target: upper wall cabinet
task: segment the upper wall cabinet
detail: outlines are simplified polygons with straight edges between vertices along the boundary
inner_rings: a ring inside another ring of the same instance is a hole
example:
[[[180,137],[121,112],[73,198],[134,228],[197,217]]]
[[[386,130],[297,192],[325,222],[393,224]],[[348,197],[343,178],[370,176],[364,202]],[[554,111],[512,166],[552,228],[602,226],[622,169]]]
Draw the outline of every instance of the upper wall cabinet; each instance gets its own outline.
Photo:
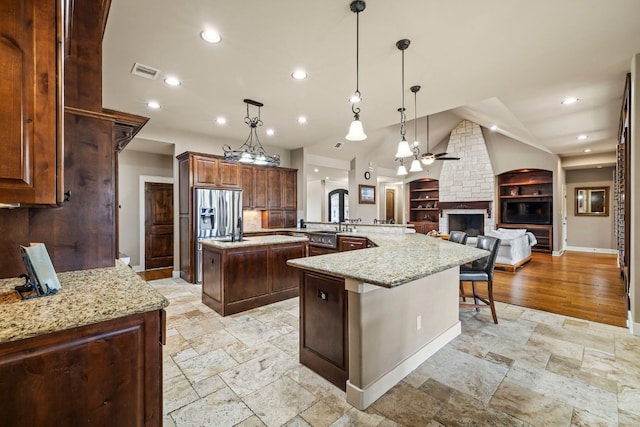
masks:
[[[62,1],[42,0],[13,0],[0,2],[0,121],[0,145],[2,149],[2,159],[0,163],[0,203],[31,205],[56,205],[62,202],[62,135],[61,131],[62,103],[61,99],[62,53]]]

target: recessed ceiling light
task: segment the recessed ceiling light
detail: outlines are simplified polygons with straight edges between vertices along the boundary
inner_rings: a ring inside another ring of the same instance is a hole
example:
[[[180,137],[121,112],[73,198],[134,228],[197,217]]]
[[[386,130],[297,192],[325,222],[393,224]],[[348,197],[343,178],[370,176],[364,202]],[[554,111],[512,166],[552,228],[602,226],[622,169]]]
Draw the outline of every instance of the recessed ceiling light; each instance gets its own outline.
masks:
[[[588,153],[592,151],[590,148],[587,148],[583,150],[583,152]]]
[[[498,126],[496,125],[492,125],[490,128],[491,131],[496,131],[498,130]]]
[[[221,36],[217,31],[213,30],[205,30],[200,33],[202,39],[207,42],[210,43],[219,43],[221,40]]]
[[[291,75],[294,79],[298,80],[302,80],[307,78],[308,75],[307,74],[304,70],[298,69],[299,70],[295,70]]]
[[[597,169],[598,167],[599,169],[604,167],[601,165],[597,165]]]
[[[307,118],[303,116],[299,116],[301,117],[297,117],[299,118],[297,119],[298,123],[303,124],[307,122]]]
[[[579,99],[575,97],[568,97],[561,101],[561,104],[565,105],[569,105],[577,102]]]
[[[585,140],[589,137],[585,134],[580,134],[582,135],[578,135],[577,138],[579,140]]]
[[[158,109],[162,106],[156,101],[149,101],[147,104],[148,107],[152,109]]]
[[[216,123],[220,125],[222,125],[226,124],[226,118],[222,117],[218,117],[216,120]]]
[[[328,176],[327,175],[325,179],[328,180],[331,178]]]
[[[181,82],[177,77],[173,76],[169,76],[164,79],[165,83],[171,86],[177,86],[181,85]]]
[[[273,136],[275,134],[275,130],[271,128],[267,129],[266,130],[266,134],[269,136]]]
[[[318,168],[314,168],[313,171],[313,172],[317,172],[315,173],[319,172],[319,169]]]

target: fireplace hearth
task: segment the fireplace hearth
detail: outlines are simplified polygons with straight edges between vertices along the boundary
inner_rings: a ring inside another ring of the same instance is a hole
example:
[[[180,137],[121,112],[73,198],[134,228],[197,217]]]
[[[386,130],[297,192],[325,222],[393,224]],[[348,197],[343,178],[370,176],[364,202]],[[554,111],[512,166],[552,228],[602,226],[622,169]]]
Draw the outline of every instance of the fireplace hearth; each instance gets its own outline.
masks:
[[[484,214],[448,214],[448,228],[449,232],[454,230],[457,231],[463,231],[470,237],[476,237],[484,234]]]

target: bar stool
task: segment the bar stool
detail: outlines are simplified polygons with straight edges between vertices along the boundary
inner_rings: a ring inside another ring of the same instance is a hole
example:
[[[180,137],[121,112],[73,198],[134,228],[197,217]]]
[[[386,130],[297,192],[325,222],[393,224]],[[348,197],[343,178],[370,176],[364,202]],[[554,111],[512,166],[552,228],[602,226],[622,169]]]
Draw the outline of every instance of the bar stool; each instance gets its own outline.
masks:
[[[461,244],[466,245],[468,234],[462,231],[450,231],[449,234],[449,241],[452,242]]]
[[[493,296],[493,279],[495,263],[501,240],[497,238],[486,236],[478,236],[476,246],[476,248],[482,249],[490,251],[490,255],[486,257],[473,261],[471,265],[465,264],[460,267],[460,296],[463,302],[460,303],[460,307],[472,307],[479,311],[479,308],[490,308],[495,325],[498,323]],[[479,296],[476,287],[476,282],[486,282],[488,291],[488,299]],[[472,295],[466,295],[463,286],[463,282],[472,282]],[[466,296],[473,296],[474,300],[474,304],[466,303]]]

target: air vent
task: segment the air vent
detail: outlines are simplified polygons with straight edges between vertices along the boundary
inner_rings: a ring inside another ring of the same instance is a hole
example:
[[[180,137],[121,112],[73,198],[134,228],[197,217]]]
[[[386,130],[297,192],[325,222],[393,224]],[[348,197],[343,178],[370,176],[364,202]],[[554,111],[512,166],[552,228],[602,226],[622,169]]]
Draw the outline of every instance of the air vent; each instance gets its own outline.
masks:
[[[131,74],[139,76],[148,79],[155,80],[159,74],[160,70],[139,63],[135,63],[131,71]]]
[[[339,149],[341,149],[344,144],[344,142],[338,141],[334,146],[334,148]]]

